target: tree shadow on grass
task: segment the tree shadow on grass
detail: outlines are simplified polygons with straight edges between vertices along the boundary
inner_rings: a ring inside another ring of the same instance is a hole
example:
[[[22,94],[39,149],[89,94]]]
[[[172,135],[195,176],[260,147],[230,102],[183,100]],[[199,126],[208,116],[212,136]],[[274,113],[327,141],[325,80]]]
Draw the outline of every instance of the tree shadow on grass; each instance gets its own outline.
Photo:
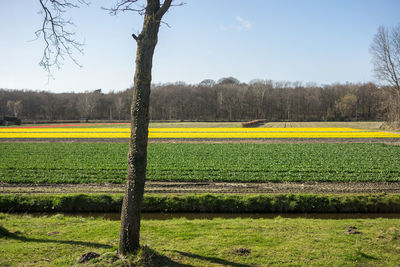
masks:
[[[63,240],[43,239],[31,238],[20,235],[9,231],[5,228],[1,226],[0,227],[0,238],[7,238],[21,241],[26,242],[50,243],[68,244],[73,245],[77,245],[90,247],[97,248],[112,248],[112,246],[108,245],[90,242],[79,241],[67,240]]]
[[[359,251],[355,254],[357,254],[357,257],[363,258],[371,260],[378,260],[380,259],[374,256],[370,255],[369,255],[363,252]]]
[[[233,262],[218,258],[214,257],[212,257],[202,256],[186,252],[179,251],[175,250],[172,250],[172,251],[181,255],[185,257],[193,258],[194,259],[198,259],[203,261],[207,261],[214,264],[218,264],[227,266],[240,267],[252,267],[252,265],[242,264]]]
[[[184,267],[193,267],[193,265],[185,264],[177,262],[173,260],[166,256],[160,254],[156,251],[147,246],[142,247],[142,249],[145,258],[148,258],[146,264],[143,265],[146,266],[165,266]]]
[[[27,242],[50,243],[57,243],[62,244],[77,245],[96,248],[112,248],[112,246],[108,245],[90,242],[79,241],[65,240],[59,240],[45,239],[31,238],[27,237],[8,231],[5,227],[0,226],[0,238],[11,239]],[[141,248],[145,258],[145,262],[150,263],[149,265],[145,264],[145,266],[165,266],[188,267],[193,267],[193,265],[180,263],[173,260],[166,256],[160,254],[156,251],[146,246]],[[251,265],[237,263],[214,257],[208,257],[180,251],[172,250],[174,252],[184,257],[206,261],[215,264],[219,264],[227,266],[240,267],[251,267]]]

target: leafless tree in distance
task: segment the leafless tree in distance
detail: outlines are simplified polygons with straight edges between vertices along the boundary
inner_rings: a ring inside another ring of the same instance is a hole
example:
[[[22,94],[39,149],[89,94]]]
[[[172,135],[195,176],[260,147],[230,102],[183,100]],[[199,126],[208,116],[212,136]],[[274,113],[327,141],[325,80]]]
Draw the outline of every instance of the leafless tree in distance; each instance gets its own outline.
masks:
[[[136,64],[131,109],[131,132],[128,157],[128,170],[125,193],[122,206],[121,217],[120,239],[118,253],[124,255],[134,253],[140,249],[140,227],[141,211],[146,174],[149,113],[149,103],[151,80],[152,61],[154,52],[158,39],[158,32],[163,17],[170,7],[173,0],[146,0],[118,0],[112,8],[104,8],[114,15],[123,12],[134,12],[143,16],[143,26],[139,35],[131,34],[137,45]],[[72,55],[72,49],[81,52],[82,44],[74,40],[74,33],[66,30],[67,26],[73,25],[71,21],[64,18],[63,13],[69,8],[75,8],[82,4],[86,4],[85,0],[39,0],[44,16],[42,28],[37,32],[37,36],[42,36],[46,44],[41,65],[48,71],[54,65],[59,66],[60,59],[67,55],[76,63]]]
[[[7,102],[7,108],[11,114],[15,117],[18,117],[20,115],[23,108],[22,100],[15,101],[9,100]]]
[[[83,114],[85,118],[89,119],[93,119],[92,118],[95,108],[98,103],[98,99],[100,98],[101,94],[102,93],[97,90],[96,90],[92,92],[87,92],[82,93],[78,99],[77,104],[78,109],[80,110],[81,114]]]
[[[381,120],[387,117],[389,100],[393,98],[392,86],[377,87],[374,83],[356,83],[337,84],[319,86],[310,84],[302,85],[292,83],[286,88],[270,80],[260,80],[251,84],[225,85],[206,85],[202,83],[195,85],[164,84],[152,85],[150,101],[150,120],[181,120],[204,121],[228,121],[230,108],[232,112],[232,120],[237,121],[260,119],[267,119],[271,121],[283,121],[287,119],[288,104],[290,104],[291,118],[296,121],[353,120]],[[25,120],[75,120],[88,116],[87,109],[82,109],[81,102],[84,98],[85,93],[57,93],[41,91],[0,89],[0,114],[7,114],[11,116],[13,112],[7,106],[8,101],[20,101],[24,104],[19,116]],[[113,107],[113,114],[122,120],[129,120],[132,89],[127,89],[119,92],[97,93],[91,118],[105,120],[110,117],[109,108]],[[344,118],[338,103],[343,102],[343,97],[349,94],[356,96],[353,112],[345,113],[348,117]],[[229,101],[232,97],[235,101]],[[286,99],[289,94],[290,100]]]
[[[374,71],[377,78],[382,81],[387,82],[391,87],[392,98],[388,107],[389,109],[389,119],[398,121],[400,118],[400,23],[397,26],[389,29],[383,26],[379,27],[377,32],[374,37],[370,50],[372,54],[373,58]]]

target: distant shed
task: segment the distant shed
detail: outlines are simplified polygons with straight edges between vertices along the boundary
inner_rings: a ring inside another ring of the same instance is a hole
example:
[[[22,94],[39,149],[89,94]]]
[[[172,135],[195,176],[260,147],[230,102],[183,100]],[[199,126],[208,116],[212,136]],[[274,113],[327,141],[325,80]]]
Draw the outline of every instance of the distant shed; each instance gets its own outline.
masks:
[[[4,126],[13,125],[21,125],[21,119],[17,118],[18,117],[6,116],[1,116],[0,114],[0,125]]]

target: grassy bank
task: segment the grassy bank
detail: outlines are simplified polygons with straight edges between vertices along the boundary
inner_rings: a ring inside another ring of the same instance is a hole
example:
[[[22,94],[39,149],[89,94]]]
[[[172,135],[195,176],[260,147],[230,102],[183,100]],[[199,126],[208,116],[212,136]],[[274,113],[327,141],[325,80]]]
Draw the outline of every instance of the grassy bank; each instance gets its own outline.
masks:
[[[156,220],[142,221],[142,243],[147,245],[152,258],[148,260],[156,266],[240,266],[293,265],[308,266],[312,265],[327,266],[396,266],[400,260],[400,220],[396,219],[319,220],[313,219],[286,219],[278,217],[274,219],[235,219],[189,220],[184,219],[160,221]],[[107,266],[111,266],[118,244],[119,222],[89,218],[71,218],[60,215],[34,218],[26,216],[0,214],[0,245],[1,249],[0,266],[20,265],[27,266],[70,266],[76,264],[79,256],[90,251],[102,254],[102,262]],[[346,234],[353,226],[360,234]]]
[[[292,182],[309,181],[383,181],[400,182],[400,146],[364,143],[360,144],[167,144],[162,144],[149,144],[148,155],[148,179],[160,181],[221,181],[244,182],[288,181]],[[126,157],[128,149],[128,144],[115,143],[0,143],[0,182],[15,183],[123,183],[126,175]]]
[[[148,212],[205,212],[244,213],[248,212],[257,213],[284,213],[288,212],[309,213],[359,213],[400,212],[400,194],[338,195],[292,194],[252,195],[206,194],[190,195],[154,195],[148,194],[144,196],[143,211]],[[9,194],[1,194],[0,199],[0,212],[119,212],[122,201],[122,194],[109,195],[101,194],[66,194],[62,195],[42,194],[25,194],[21,195]]]

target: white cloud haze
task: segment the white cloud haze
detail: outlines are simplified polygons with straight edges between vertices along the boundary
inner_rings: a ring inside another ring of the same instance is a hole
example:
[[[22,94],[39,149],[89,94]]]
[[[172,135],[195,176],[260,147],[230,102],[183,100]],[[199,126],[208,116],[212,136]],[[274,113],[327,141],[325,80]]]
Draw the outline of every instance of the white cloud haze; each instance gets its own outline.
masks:
[[[235,16],[236,20],[240,23],[240,25],[238,29],[241,30],[248,30],[252,28],[252,23],[248,22],[250,21],[245,20],[239,16]]]
[[[233,30],[240,31],[246,31],[251,29],[253,25],[251,22],[244,19],[240,16],[238,14],[235,18],[236,22],[240,25],[233,25],[227,26],[223,24],[220,24],[220,29],[223,31]]]

